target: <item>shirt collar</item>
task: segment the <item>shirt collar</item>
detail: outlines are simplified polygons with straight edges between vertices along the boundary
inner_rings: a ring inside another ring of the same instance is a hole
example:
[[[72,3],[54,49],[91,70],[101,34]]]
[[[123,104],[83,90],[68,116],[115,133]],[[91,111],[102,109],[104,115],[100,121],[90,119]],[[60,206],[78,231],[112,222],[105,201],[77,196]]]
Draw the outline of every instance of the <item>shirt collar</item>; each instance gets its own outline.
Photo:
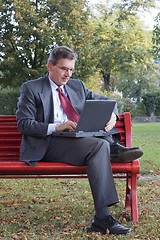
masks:
[[[64,90],[64,86],[63,85],[59,86],[58,86],[51,80],[49,76],[48,76],[50,84],[52,89],[55,90],[59,87],[62,89],[62,92],[66,91]]]

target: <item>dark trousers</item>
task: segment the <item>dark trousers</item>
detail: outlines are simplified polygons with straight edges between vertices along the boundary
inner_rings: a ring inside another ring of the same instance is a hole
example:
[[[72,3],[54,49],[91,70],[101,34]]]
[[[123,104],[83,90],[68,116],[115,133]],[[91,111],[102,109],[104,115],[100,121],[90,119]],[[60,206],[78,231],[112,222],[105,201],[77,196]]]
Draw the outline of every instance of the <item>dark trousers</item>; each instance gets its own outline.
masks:
[[[48,148],[44,157],[41,161],[52,162],[60,162],[67,163],[72,165],[81,166],[87,166],[87,173],[95,205],[95,209],[101,208],[106,206],[110,206],[118,202],[118,198],[113,178],[110,160],[110,146],[109,142],[104,139],[91,137],[83,138],[71,138],[53,137],[49,136],[48,139],[49,143]]]

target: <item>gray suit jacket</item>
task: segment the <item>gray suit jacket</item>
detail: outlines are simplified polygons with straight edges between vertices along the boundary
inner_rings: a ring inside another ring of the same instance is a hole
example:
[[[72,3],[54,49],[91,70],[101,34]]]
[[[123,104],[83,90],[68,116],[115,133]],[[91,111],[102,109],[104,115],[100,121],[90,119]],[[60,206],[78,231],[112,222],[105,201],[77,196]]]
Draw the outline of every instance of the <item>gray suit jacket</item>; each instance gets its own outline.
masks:
[[[32,165],[32,162],[36,162],[42,159],[46,151],[48,145],[47,138],[47,134],[48,124],[54,122],[54,111],[53,106],[52,93],[48,77],[48,73],[46,76],[38,79],[26,82],[22,85],[21,90],[20,102],[18,104],[18,108],[16,114],[19,132],[23,135],[22,138],[20,152],[20,160]],[[80,114],[86,99],[94,99],[98,100],[105,99],[110,99],[103,96],[97,94],[87,89],[86,88],[81,80],[74,79],[70,79],[65,87],[68,97],[76,111]],[[118,111],[116,106],[114,109],[114,111],[118,118]],[[112,131],[112,134],[117,133],[116,129]]]

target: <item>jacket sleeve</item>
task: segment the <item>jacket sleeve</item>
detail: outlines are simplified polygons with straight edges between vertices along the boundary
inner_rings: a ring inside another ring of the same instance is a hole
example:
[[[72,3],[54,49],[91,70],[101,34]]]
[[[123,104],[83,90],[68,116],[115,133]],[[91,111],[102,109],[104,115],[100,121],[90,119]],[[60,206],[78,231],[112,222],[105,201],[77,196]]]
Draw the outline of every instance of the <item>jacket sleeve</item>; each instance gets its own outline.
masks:
[[[48,123],[44,123],[42,114],[43,112],[43,107],[39,97],[38,99],[38,93],[36,96],[35,91],[34,89],[33,91],[33,86],[31,87],[29,83],[24,83],[21,88],[20,100],[18,104],[18,108],[16,112],[16,116],[18,125],[18,128],[21,134],[30,136],[39,137],[46,137],[48,125]]]

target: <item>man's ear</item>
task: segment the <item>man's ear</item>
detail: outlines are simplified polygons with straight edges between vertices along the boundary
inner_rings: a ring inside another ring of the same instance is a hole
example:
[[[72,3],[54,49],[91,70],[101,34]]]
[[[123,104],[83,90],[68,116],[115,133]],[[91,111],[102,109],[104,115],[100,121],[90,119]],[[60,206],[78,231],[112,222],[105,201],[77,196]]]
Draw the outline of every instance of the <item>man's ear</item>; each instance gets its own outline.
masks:
[[[47,64],[48,71],[52,71],[53,67],[53,64],[50,60]]]

